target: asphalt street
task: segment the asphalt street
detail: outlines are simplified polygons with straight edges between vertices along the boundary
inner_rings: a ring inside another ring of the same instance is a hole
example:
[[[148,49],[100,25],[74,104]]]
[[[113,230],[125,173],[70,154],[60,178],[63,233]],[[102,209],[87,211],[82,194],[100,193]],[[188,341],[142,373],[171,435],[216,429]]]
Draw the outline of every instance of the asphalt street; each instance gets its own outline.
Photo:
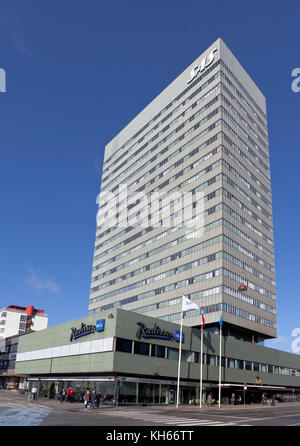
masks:
[[[85,410],[82,403],[60,403],[56,400],[41,399],[29,403],[24,395],[20,395],[18,392],[0,391],[0,426],[122,426],[151,426],[178,427],[182,428],[208,426],[214,427],[239,426],[300,426],[300,403],[281,403],[274,407],[258,405],[240,406],[228,406],[207,408],[207,407],[200,408],[196,406],[181,406],[177,409],[173,406],[155,406],[107,407]]]

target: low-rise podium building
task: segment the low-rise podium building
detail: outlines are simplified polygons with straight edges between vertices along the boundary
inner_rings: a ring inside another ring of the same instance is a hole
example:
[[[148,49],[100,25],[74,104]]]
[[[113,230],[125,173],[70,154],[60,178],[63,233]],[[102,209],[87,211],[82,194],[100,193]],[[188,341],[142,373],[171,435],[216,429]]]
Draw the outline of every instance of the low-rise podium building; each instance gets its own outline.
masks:
[[[86,389],[100,391],[106,399],[115,398],[117,390],[119,404],[173,404],[176,399],[180,331],[178,324],[119,309],[101,313],[101,320],[94,316],[90,316],[21,337],[19,343],[16,364],[16,372],[27,376],[29,387],[35,384],[48,394],[51,387],[57,395],[62,387],[72,386],[75,391],[75,398],[80,401]],[[231,394],[244,398],[244,384],[248,385],[245,394],[246,402],[260,402],[263,394],[270,397],[277,396],[281,401],[300,399],[300,355],[280,351],[227,336],[222,338],[222,403],[227,403]],[[201,349],[199,329],[185,326],[183,332],[180,390],[181,403],[188,404],[199,400],[200,353]],[[219,335],[208,331],[204,331],[203,362],[203,374],[204,402],[209,392],[217,399],[218,393],[219,359]]]

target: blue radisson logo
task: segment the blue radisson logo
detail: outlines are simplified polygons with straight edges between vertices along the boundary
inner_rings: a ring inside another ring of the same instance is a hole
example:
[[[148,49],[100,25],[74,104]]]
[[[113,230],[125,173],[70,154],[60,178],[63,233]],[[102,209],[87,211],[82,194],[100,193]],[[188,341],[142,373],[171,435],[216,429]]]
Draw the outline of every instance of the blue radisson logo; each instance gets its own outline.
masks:
[[[80,337],[91,334],[91,333],[104,331],[105,325],[105,319],[101,319],[96,321],[96,325],[87,325],[83,323],[82,323],[80,329],[72,327],[71,329],[71,333],[70,342],[79,338]]]
[[[175,330],[175,332],[173,333],[169,331],[161,329],[156,323],[153,328],[147,328],[143,323],[139,322],[138,322],[139,327],[137,332],[136,335],[138,339],[145,338],[156,338],[166,340],[174,340],[178,342],[180,341],[180,330]],[[182,332],[182,343],[184,338],[184,334]]]

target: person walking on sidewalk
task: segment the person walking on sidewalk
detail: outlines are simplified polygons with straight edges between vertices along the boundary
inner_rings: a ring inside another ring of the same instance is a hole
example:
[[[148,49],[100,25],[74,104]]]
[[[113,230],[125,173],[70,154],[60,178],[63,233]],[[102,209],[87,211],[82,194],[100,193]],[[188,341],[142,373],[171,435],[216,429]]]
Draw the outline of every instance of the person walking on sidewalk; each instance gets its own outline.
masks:
[[[88,408],[88,404],[90,400],[90,394],[89,390],[86,390],[86,393],[84,395],[84,409],[87,409]]]
[[[94,389],[91,396],[92,408],[95,409],[96,407],[97,397],[96,392]]]
[[[209,408],[212,404],[212,398],[210,393],[207,398],[207,405]]]
[[[100,390],[97,394],[96,399],[96,403],[98,409],[101,405],[102,394]]]
[[[236,394],[232,393],[231,400],[231,404],[234,405],[235,405],[235,395]]]
[[[33,400],[37,400],[37,394],[38,390],[36,386],[33,386],[31,393],[32,391],[32,398]]]
[[[72,387],[70,387],[69,390],[69,394],[70,402],[72,403],[74,401],[74,397],[75,395],[74,391]]]
[[[63,390],[62,388],[59,395],[59,399],[61,403],[63,403],[65,399],[66,395],[66,391],[64,387]]]

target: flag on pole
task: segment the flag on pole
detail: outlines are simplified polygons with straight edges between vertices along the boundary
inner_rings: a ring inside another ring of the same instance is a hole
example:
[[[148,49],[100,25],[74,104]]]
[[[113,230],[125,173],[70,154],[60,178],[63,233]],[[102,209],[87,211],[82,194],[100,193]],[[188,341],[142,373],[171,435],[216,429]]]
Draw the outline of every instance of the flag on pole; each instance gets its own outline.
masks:
[[[222,328],[222,322],[223,324],[222,317],[222,313],[221,311],[220,317],[220,321],[219,322],[221,330]]]
[[[195,303],[189,299],[184,296],[183,295],[182,306],[182,311],[188,311],[193,309],[200,310],[200,307]]]
[[[202,311],[200,308],[200,313],[202,316],[202,326],[204,327],[205,326],[204,311],[203,304],[202,306]]]

